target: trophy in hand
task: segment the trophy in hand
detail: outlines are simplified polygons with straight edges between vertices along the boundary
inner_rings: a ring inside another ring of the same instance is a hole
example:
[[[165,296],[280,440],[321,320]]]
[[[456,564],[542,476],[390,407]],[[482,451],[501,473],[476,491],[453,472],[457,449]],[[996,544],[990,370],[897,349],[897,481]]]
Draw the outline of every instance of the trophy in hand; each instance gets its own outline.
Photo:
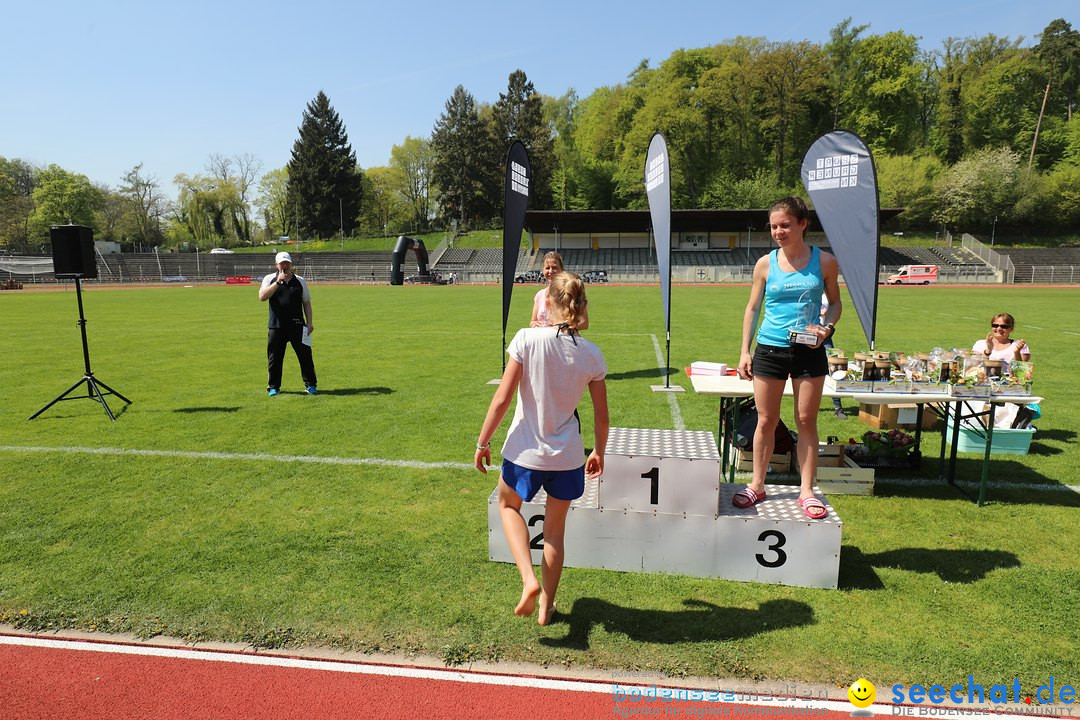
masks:
[[[793,345],[799,344],[813,347],[819,345],[822,341],[818,334],[811,329],[819,325],[821,307],[820,302],[811,291],[806,291],[800,297],[798,302],[800,308],[796,322],[789,330],[789,342]]]

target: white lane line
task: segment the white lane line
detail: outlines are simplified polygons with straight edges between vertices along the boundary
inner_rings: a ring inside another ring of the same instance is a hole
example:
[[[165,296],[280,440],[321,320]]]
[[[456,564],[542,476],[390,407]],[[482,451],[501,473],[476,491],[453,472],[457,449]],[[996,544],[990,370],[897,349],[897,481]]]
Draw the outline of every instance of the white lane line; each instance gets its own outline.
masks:
[[[195,459],[240,460],[262,462],[268,461],[281,462],[294,462],[341,465],[364,465],[421,469],[474,469],[472,464],[453,462],[430,462],[373,458],[361,458],[277,455],[254,453],[197,452],[193,451],[82,447],[0,446],[0,451],[54,453],[77,453],[107,455],[125,455]]]
[[[596,335],[611,337],[647,337],[651,338],[657,358],[657,366],[660,370],[663,378],[666,366],[664,357],[657,335],[649,333],[597,333]],[[676,399],[676,394],[672,393],[664,393],[667,395],[672,417],[673,427],[677,430],[685,430],[686,426]]]
[[[1045,492],[1071,492],[1080,494],[1080,486],[1048,483],[1026,484],[1011,483],[1002,481],[988,480],[985,486],[991,489],[1032,491]],[[874,483],[910,487],[943,487],[943,481],[935,479],[925,478],[877,477]],[[978,481],[956,480],[957,485],[972,488],[978,488],[980,484]]]
[[[277,462],[298,462],[318,464],[383,466],[419,469],[439,469],[472,470],[474,466],[466,463],[448,462],[431,462],[369,458],[355,458],[207,452],[128,449],[124,448],[59,446],[55,447],[33,446],[0,446],[0,452],[57,453],[76,453],[106,455],[127,455],[157,457],[174,457],[190,459],[239,460],[262,462],[269,460]],[[1074,492],[1080,494],[1080,485],[1038,484],[1021,484],[990,480],[986,483],[988,488],[1048,492]],[[883,478],[878,478],[877,483],[905,486],[941,486],[941,482],[935,479],[923,478]],[[956,484],[978,488],[979,482],[960,480]],[[682,419],[680,414],[676,421],[682,425]],[[685,429],[684,425],[676,429]]]
[[[1065,334],[1077,336],[1080,336],[1080,333],[1076,333],[1068,331],[1063,331],[1064,333]]]
[[[671,412],[674,429],[681,431],[686,429],[685,423],[681,414],[676,398],[675,393],[665,392],[667,396]],[[666,365],[659,341],[655,334],[650,335],[652,340],[657,358],[658,368],[660,368],[662,373],[666,372]]]
[[[593,681],[574,680],[450,670],[329,660],[309,659],[275,655],[175,648],[150,645],[138,645],[5,635],[0,635],[0,645],[118,654],[123,655],[215,662],[368,675],[372,675],[496,686],[530,688],[611,695],[615,708],[636,706],[630,705],[622,706],[622,702],[667,702],[685,700],[691,701],[777,708],[780,702],[784,709],[822,709],[847,713],[852,707],[849,702],[824,699],[804,699],[781,695],[720,689],[681,688]],[[1030,715],[1010,714],[985,710],[981,707],[961,707],[965,717],[994,718],[1001,720],[1030,720]],[[870,709],[876,714],[896,716],[899,706],[873,704]]]
[[[496,685],[591,692],[612,693],[612,686],[607,684],[528,677],[519,677],[423,668],[378,665],[366,663],[309,659],[281,656],[174,648],[149,645],[136,645],[0,635],[0,645],[20,646],[190,660],[196,660],[338,672]]]

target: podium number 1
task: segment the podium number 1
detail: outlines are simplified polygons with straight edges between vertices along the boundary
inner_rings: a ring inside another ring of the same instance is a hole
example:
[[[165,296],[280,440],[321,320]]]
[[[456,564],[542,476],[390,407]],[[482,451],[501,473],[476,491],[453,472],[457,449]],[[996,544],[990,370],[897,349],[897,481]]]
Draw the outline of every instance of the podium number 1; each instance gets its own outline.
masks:
[[[658,505],[658,491],[659,467],[655,467],[640,476],[643,478],[651,480],[650,497],[650,504],[654,505]]]

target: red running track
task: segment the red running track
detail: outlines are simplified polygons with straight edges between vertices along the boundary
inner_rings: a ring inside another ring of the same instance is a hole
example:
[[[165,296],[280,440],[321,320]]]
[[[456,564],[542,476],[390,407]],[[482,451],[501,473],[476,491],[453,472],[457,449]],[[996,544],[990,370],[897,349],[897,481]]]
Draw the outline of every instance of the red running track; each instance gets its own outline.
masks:
[[[79,641],[31,636],[0,635],[0,716],[5,720],[105,720],[194,718],[232,720],[315,718],[322,720],[369,718],[470,718],[560,720],[619,717],[708,717],[805,718],[836,720],[848,717],[853,706],[845,702],[764,698],[752,704],[725,701],[705,702],[634,698],[633,686],[614,686],[608,683],[310,659],[250,653],[195,650],[145,645]],[[880,715],[889,710],[875,706]]]

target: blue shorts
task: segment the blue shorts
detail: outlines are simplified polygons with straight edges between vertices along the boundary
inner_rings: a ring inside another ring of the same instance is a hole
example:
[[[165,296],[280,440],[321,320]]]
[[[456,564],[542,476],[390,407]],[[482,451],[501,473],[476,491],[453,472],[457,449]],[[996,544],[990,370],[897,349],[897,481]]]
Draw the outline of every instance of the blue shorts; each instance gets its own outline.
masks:
[[[585,479],[584,464],[577,469],[561,471],[537,470],[522,467],[504,459],[501,468],[502,480],[526,502],[531,501],[542,487],[550,497],[561,500],[572,501],[584,495],[584,483]]]

